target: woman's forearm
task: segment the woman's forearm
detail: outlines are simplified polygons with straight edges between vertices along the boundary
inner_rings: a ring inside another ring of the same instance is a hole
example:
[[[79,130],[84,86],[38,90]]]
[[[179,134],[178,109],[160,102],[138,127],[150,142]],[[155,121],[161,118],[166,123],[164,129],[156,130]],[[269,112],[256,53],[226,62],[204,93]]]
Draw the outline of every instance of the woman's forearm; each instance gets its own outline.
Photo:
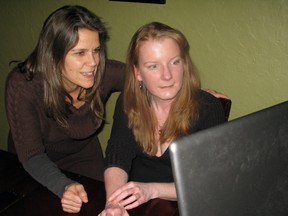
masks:
[[[107,199],[109,198],[111,194],[126,183],[127,183],[128,179],[128,176],[126,172],[120,168],[116,167],[110,167],[105,170],[104,175],[105,184],[106,194]]]
[[[74,181],[66,177],[57,166],[56,164],[51,161],[45,153],[41,153],[43,154],[36,155],[28,160],[28,161],[23,162],[23,166],[26,171],[36,180],[44,186],[45,186],[60,198],[62,197],[64,191],[66,186],[71,184],[75,182]]]

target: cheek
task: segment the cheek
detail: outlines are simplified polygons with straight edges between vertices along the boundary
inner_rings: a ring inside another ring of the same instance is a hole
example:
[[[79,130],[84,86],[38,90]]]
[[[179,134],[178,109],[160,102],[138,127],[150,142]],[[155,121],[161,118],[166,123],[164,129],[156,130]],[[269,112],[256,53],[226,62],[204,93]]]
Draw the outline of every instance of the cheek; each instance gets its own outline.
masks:
[[[76,60],[74,61],[66,61],[64,65],[64,71],[66,71],[66,73],[69,72],[74,71],[80,68],[81,68],[82,63],[80,61],[76,61]]]
[[[71,61],[69,58],[66,58],[63,65],[62,72],[63,74],[67,73],[70,69],[71,65],[70,67]]]
[[[71,72],[71,70],[69,66],[70,65],[65,64],[62,70],[61,69],[62,76],[67,77],[68,77]]]
[[[179,77],[179,82],[182,86],[183,80],[183,75],[182,73]]]
[[[75,72],[78,70],[76,69],[80,67],[78,65],[77,67],[77,62],[66,62],[63,67],[62,72],[62,76],[66,77],[68,79],[75,75]]]
[[[159,84],[159,78],[153,76],[149,76],[145,77],[144,75],[143,80],[143,82],[145,86],[149,91],[153,91],[153,89],[157,88],[157,87]]]
[[[100,53],[96,53],[98,54],[96,55],[95,59],[98,65],[100,61]]]
[[[184,77],[184,73],[183,69],[181,69],[177,71],[176,74],[176,78],[181,85],[182,83],[184,78],[183,75]]]

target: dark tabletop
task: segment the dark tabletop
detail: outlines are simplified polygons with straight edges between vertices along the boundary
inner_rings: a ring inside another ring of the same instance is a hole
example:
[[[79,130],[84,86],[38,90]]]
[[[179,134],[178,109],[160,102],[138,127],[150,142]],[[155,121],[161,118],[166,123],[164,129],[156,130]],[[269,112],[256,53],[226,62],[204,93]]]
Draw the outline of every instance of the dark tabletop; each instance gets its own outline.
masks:
[[[60,199],[46,188],[42,186],[29,176],[18,161],[16,155],[0,150],[0,216],[27,216],[25,215],[34,216],[43,216],[82,215],[80,216],[89,215],[97,216],[104,208],[105,204],[105,190],[103,182],[94,180],[86,177],[71,173],[65,173],[66,175],[84,185],[86,192],[87,190],[89,202],[83,205],[80,212],[76,214],[66,213],[62,211]],[[173,202],[159,199],[154,199],[136,208],[129,211],[129,216],[175,216],[179,215],[178,212],[177,202]]]

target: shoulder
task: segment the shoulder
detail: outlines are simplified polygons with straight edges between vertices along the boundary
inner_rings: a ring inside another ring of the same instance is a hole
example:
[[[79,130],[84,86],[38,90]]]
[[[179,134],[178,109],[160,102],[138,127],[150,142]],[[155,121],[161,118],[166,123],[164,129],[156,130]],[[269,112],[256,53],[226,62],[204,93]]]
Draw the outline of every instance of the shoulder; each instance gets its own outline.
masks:
[[[6,79],[6,91],[9,92],[7,93],[12,92],[10,93],[15,92],[22,89],[25,84],[28,81],[25,79],[25,75],[21,73],[20,72],[16,66],[10,73],[9,73]]]
[[[114,69],[115,70],[120,69],[121,71],[121,69],[125,70],[125,64],[123,62],[116,60],[111,59],[107,59],[105,65],[106,65],[105,68],[106,71],[110,71]]]
[[[35,74],[33,78],[29,80],[26,78],[26,74],[19,71],[18,67],[16,67],[9,72],[6,79],[6,83],[9,84],[14,84],[14,83],[26,85],[36,84],[43,83],[43,79],[39,73]]]
[[[107,59],[105,64],[105,68],[104,75],[102,82],[102,100],[103,98],[106,102],[108,98],[112,92],[118,91],[122,91],[124,85],[125,75],[125,69],[126,67],[124,63],[120,61],[109,59]]]
[[[198,120],[199,128],[204,129],[224,122],[225,121],[224,110],[221,104],[220,100],[211,94],[200,89],[197,93],[197,97],[199,104],[199,118]]]
[[[125,72],[125,68],[126,68],[125,64],[122,62],[117,60],[107,59],[105,65],[104,80],[105,82],[105,77],[108,82],[114,81],[112,80],[117,79],[115,80],[119,82],[119,77],[122,80],[124,76]]]
[[[119,111],[122,112],[124,115],[124,104],[123,106],[124,100],[124,96],[123,92],[121,92],[118,97],[116,101],[115,109],[115,113],[117,109]]]
[[[200,104],[200,105],[205,106],[209,105],[213,105],[213,104],[217,106],[217,105],[221,105],[221,104],[218,98],[217,98],[211,94],[203,90],[199,89],[197,92],[197,98]]]
[[[20,82],[25,80],[25,76],[21,73],[20,72],[18,68],[16,67],[11,71],[9,72],[6,80],[7,83],[16,82]]]
[[[40,74],[35,75],[32,80],[27,80],[25,74],[20,72],[18,68],[16,67],[9,73],[6,79],[6,94],[11,96],[12,97],[17,95],[21,97],[29,97],[35,94],[41,94],[43,90],[43,80],[40,76]]]

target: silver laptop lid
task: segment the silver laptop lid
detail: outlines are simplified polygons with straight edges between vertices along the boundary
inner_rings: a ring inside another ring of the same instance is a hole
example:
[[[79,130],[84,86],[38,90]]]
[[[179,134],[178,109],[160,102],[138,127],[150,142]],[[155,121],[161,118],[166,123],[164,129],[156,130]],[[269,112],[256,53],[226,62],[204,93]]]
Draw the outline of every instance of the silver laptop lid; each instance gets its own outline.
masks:
[[[288,102],[279,104],[223,124],[182,138],[171,143],[169,150],[177,192],[179,209],[182,216],[220,216],[279,215],[288,215],[288,174],[287,170],[288,158]]]

